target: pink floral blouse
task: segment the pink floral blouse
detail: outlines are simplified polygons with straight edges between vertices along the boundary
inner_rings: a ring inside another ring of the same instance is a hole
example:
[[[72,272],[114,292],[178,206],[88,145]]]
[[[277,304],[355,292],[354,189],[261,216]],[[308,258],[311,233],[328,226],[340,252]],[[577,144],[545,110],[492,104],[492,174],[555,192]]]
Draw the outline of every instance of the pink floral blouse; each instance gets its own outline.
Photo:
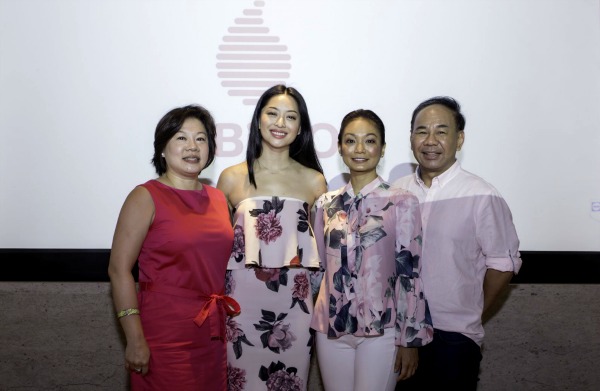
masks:
[[[350,184],[338,190],[324,194],[315,202],[314,225],[319,251],[325,271],[312,319],[311,327],[333,339],[348,333],[357,336],[381,336],[385,328],[396,328],[396,346],[417,347],[430,343],[433,336],[432,323],[420,276],[421,237],[422,233],[418,199],[408,191],[392,187],[378,177],[355,195]],[[323,239],[319,238],[320,233],[324,233]]]

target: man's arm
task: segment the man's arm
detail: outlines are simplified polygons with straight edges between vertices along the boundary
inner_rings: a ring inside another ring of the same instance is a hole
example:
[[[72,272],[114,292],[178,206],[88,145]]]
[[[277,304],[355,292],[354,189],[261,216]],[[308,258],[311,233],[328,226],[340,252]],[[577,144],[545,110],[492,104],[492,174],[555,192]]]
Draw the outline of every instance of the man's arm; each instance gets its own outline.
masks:
[[[489,268],[488,268],[485,275],[483,287],[484,297],[484,305],[482,318],[486,319],[487,312],[499,296],[509,283],[513,276],[513,272],[511,271],[504,272]]]

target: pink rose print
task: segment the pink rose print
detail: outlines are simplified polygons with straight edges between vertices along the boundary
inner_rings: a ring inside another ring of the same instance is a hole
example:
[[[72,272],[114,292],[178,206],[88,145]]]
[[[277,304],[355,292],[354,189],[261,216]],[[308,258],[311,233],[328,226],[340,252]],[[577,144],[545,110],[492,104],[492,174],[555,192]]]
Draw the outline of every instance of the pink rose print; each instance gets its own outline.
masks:
[[[259,378],[266,382],[267,390],[270,391],[299,391],[304,389],[303,381],[297,374],[297,368],[291,367],[286,369],[286,365],[280,361],[276,363],[272,361],[268,368],[264,366],[261,366],[259,372]]]
[[[294,285],[292,289],[292,304],[290,308],[294,308],[297,303],[302,311],[308,314],[310,314],[308,307],[304,300],[308,297],[310,291],[312,290],[309,279],[306,273],[298,273],[294,278]]]
[[[301,378],[294,373],[290,373],[284,370],[279,370],[271,375],[267,381],[267,390],[272,391],[298,391],[302,390],[303,383]]]
[[[282,229],[279,217],[276,215],[283,210],[285,200],[281,200],[277,197],[271,197],[273,199],[264,201],[262,209],[253,209],[249,211],[250,216],[256,218],[255,227],[257,239],[258,238],[268,244],[269,243],[276,240],[282,233]]]
[[[225,294],[227,295],[231,295],[234,293],[236,284],[235,280],[232,275],[232,274],[230,270],[226,272],[225,285]]]
[[[240,391],[244,390],[244,386],[246,382],[246,371],[243,369],[231,366],[230,364],[227,364],[228,385],[228,391]]]
[[[268,244],[269,243],[276,240],[282,233],[282,229],[279,217],[277,217],[275,210],[272,210],[267,213],[261,214],[258,216],[255,224],[256,234],[258,238]]]
[[[240,328],[239,330],[239,325],[233,318],[229,317],[228,318],[226,324],[226,340],[233,343],[237,342],[239,337],[243,335],[245,335],[244,334]]]
[[[264,282],[274,281],[278,281],[279,279],[280,269],[272,268],[256,268],[254,269],[256,278]]]
[[[306,273],[297,274],[294,278],[294,286],[292,289],[292,297],[303,300],[307,298],[310,287],[309,281]]]
[[[292,332],[290,329],[290,324],[285,324],[281,321],[277,321],[273,326],[272,331],[268,339],[268,344],[270,348],[280,348],[284,351],[292,346],[292,342],[296,340],[296,336]]]
[[[245,250],[245,238],[243,228],[239,225],[234,226],[234,241],[231,255],[238,263],[242,261],[244,256]]]
[[[258,323],[253,324],[257,331],[264,331],[260,337],[264,349],[267,348],[275,353],[280,354],[280,349],[287,350],[292,346],[292,342],[296,340],[296,337],[290,329],[290,324],[284,324],[283,320],[287,317],[287,313],[281,313],[277,315],[274,312],[266,310],[261,310],[262,316]]]
[[[280,285],[287,286],[288,277],[287,276],[288,268],[275,269],[277,268],[254,268],[255,275],[258,280],[265,282],[266,287],[271,291],[278,292]]]
[[[236,359],[238,359],[243,355],[243,350],[242,343],[250,346],[254,346],[247,338],[243,330],[239,327],[240,325],[232,317],[228,317],[226,324],[226,338],[227,342],[232,344],[233,349]]]

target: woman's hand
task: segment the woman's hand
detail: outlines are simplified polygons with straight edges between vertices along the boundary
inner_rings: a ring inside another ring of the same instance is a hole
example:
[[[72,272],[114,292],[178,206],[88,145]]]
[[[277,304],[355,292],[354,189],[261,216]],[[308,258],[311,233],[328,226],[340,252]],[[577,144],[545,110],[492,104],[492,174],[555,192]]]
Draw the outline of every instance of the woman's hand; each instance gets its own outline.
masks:
[[[110,278],[115,311],[118,313],[126,309],[139,309],[136,286],[131,271],[137,261],[142,245],[154,216],[154,205],[148,190],[140,186],[132,191],[127,198],[121,210],[115,231],[109,263],[108,273]],[[125,353],[125,366],[128,370],[142,374],[147,374],[150,351],[144,336],[139,311],[135,313],[130,313],[118,319],[124,331],[127,342]]]
[[[134,343],[127,343],[125,354],[125,365],[126,369],[138,374],[145,375],[149,369],[149,365],[150,351],[146,341],[143,339]]]

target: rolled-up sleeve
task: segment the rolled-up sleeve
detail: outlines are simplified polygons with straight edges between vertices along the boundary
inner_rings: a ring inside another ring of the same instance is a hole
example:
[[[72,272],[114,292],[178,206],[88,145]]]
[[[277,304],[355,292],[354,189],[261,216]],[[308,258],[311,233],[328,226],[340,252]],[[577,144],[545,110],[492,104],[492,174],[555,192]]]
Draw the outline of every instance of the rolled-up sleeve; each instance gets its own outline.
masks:
[[[507,204],[503,198],[497,195],[490,195],[481,198],[478,214],[477,223],[477,237],[481,247],[485,259],[486,267],[504,272],[510,271],[517,274],[521,268],[522,262],[519,251],[519,241],[510,210]]]

